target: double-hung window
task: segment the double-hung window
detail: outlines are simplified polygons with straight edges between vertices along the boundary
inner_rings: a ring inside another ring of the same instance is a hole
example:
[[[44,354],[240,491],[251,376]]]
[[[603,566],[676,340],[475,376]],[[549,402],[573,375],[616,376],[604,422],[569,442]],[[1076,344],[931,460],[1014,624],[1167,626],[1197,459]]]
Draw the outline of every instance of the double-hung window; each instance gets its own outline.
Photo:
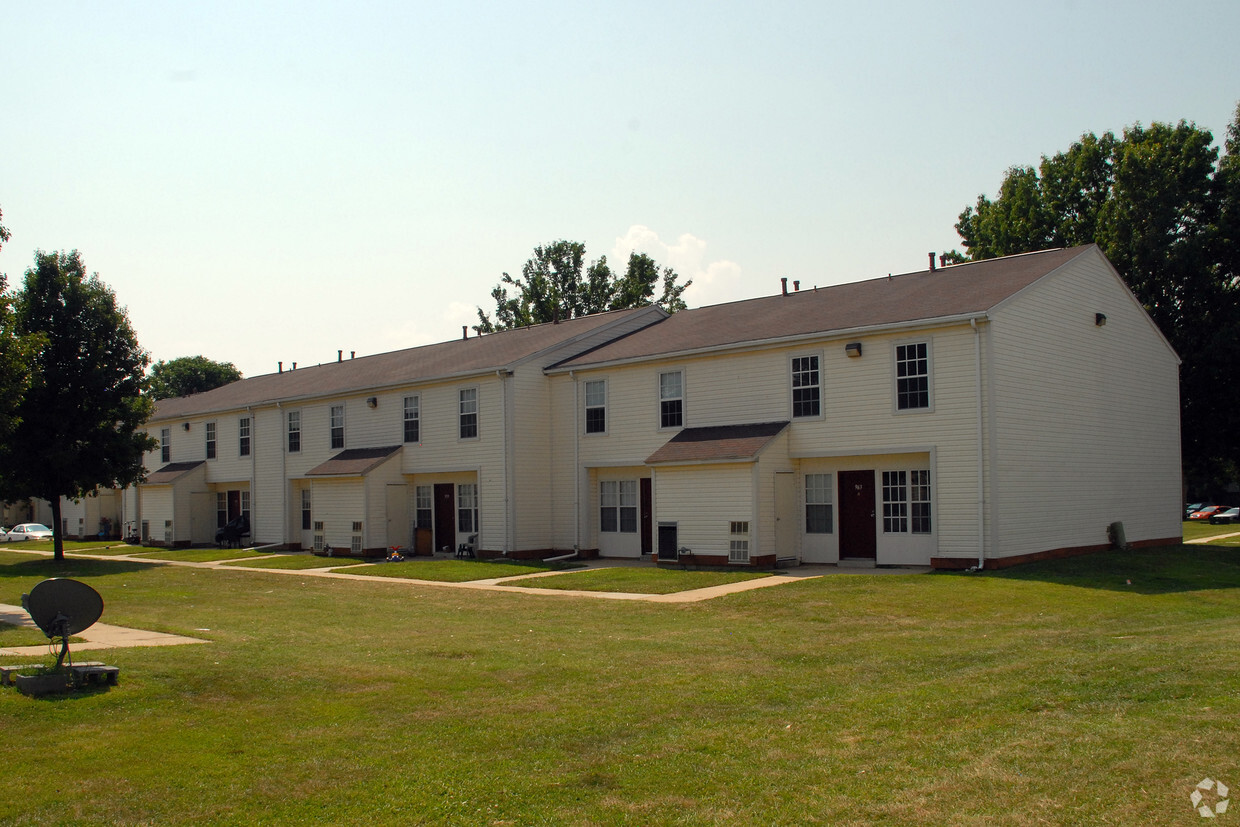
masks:
[[[301,415],[300,411],[289,411],[287,414],[287,449],[289,453],[293,453],[300,452],[301,444]]]
[[[600,531],[607,533],[637,533],[638,489],[636,480],[600,480]]]
[[[171,432],[171,428],[162,428],[160,434],[161,463],[169,463],[171,455],[171,440],[170,436]]]
[[[345,445],[345,410],[343,405],[334,405],[330,407],[330,449],[343,449]]]
[[[897,345],[895,351],[896,385],[896,407],[898,411],[925,409],[930,408],[930,397],[929,348],[926,342]]]
[[[816,355],[792,357],[791,371],[792,387],[792,418],[808,418],[821,416],[821,379],[819,367],[819,357]]]
[[[459,433],[460,439],[473,439],[478,437],[478,388],[464,388],[459,391]]]
[[[420,485],[415,487],[415,519],[417,528],[431,529],[433,525],[433,486],[427,485]]]
[[[209,422],[205,424],[205,451],[207,459],[215,459],[217,455],[217,431],[215,422]]]
[[[301,527],[303,531],[309,531],[312,527],[312,490],[304,487],[301,491]]]
[[[599,433],[605,433],[607,424],[606,406],[607,398],[607,387],[606,380],[591,380],[584,383],[585,401],[585,430],[586,434]]]
[[[684,391],[683,372],[679,371],[661,373],[659,377],[660,391],[660,428],[678,428],[683,427],[684,417]]]
[[[807,534],[829,534],[833,532],[832,474],[828,473],[805,474],[805,529]]]
[[[929,469],[908,471],[883,471],[883,528],[885,533],[904,533],[927,534],[932,531],[931,510],[932,495]]]
[[[403,439],[404,443],[420,443],[420,397],[415,395],[404,397],[403,405],[403,426],[404,432]]]
[[[227,497],[226,492],[220,491],[216,493],[217,528],[223,528],[227,523]]]
[[[251,452],[251,421],[250,417],[241,417],[238,421],[238,442],[239,456],[249,456]]]
[[[749,521],[731,521],[729,525],[729,563],[748,563],[750,550],[749,545]]]
[[[462,533],[472,533],[478,531],[478,486],[474,484],[458,484],[457,490],[458,531]]]

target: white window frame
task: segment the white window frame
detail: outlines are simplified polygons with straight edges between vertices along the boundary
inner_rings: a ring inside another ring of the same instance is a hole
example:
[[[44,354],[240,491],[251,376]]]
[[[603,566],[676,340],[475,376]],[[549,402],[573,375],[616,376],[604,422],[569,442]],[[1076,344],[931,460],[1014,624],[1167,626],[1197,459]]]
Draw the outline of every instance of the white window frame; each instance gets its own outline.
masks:
[[[885,470],[881,472],[882,521],[884,534],[908,534],[908,495],[907,470],[900,470]]]
[[[599,480],[600,512],[599,529],[601,533],[635,534],[639,531],[638,510],[639,485],[637,479],[625,479],[621,480]]]
[[[750,521],[729,521],[729,564],[735,564],[746,565],[750,563]]]
[[[329,450],[339,450],[345,448],[345,405],[343,404],[329,406]]]
[[[463,441],[470,441],[479,439],[480,430],[479,415],[480,410],[479,397],[479,390],[477,386],[472,386],[458,389],[458,438]],[[472,426],[472,434],[466,434],[467,424]]]
[[[933,533],[933,489],[930,471],[926,469],[898,470],[882,471],[882,488],[883,534],[909,534],[926,536]]]
[[[659,372],[659,430],[678,430],[685,427],[685,373],[683,369]],[[678,409],[675,414],[679,421],[674,424],[667,424],[668,417],[667,406],[672,403],[678,403]],[[665,377],[677,377],[677,387],[669,388],[665,382]]]
[[[165,464],[171,462],[171,428],[162,428],[160,432],[160,462]]]
[[[805,475],[804,485],[805,515],[804,527],[806,535],[829,535],[834,533],[834,474],[830,472],[823,473],[809,473]],[[815,530],[811,528],[811,507],[822,510],[825,516],[827,526],[825,530]]]
[[[607,379],[600,379],[584,380],[583,385],[583,393],[584,411],[583,430],[586,435],[608,434],[608,416],[607,405],[609,389]],[[601,417],[601,427],[592,427],[591,416],[591,411],[598,412]],[[592,390],[597,391],[592,397]],[[601,393],[601,400],[597,394]]]
[[[421,444],[420,411],[420,394],[416,394],[403,397],[403,442],[407,444]],[[411,425],[414,438],[410,439]]]
[[[927,535],[933,533],[933,493],[929,469],[914,469],[909,472],[909,499],[910,533],[914,534]]]
[[[251,455],[252,448],[251,435],[252,419],[248,416],[238,418],[238,456],[242,457]]]
[[[788,360],[789,378],[789,417],[794,420],[810,420],[822,418],[824,406],[823,359],[821,352],[807,352],[790,355]],[[816,391],[816,404],[817,410],[813,413],[796,414],[798,402],[797,391],[811,388]],[[814,366],[812,372],[816,377],[814,383],[799,384],[803,375],[811,373],[810,369],[797,363],[807,359],[814,359]]]
[[[218,432],[217,423],[213,421],[204,423],[204,440],[205,458],[212,461],[218,457]]]
[[[434,523],[434,485],[416,485],[415,490],[415,527],[433,529]]]
[[[933,351],[931,339],[920,339],[894,342],[892,348],[892,401],[893,411],[899,415],[934,412],[933,361]],[[903,394],[925,393],[926,405],[901,407],[902,392],[901,382],[916,379],[924,379],[925,387],[924,391],[904,391]],[[922,358],[918,353],[910,360],[905,352],[905,359],[900,359],[902,350],[911,347],[925,347],[925,372],[901,376],[901,371],[910,362],[921,362]]]
[[[301,531],[313,530],[313,501],[312,490],[309,488],[301,488]]]
[[[286,412],[286,433],[285,446],[287,453],[300,453],[301,449],[302,424],[301,419],[301,411],[297,410],[291,410]]]
[[[459,483],[457,487],[457,498],[456,502],[457,514],[457,529],[459,533],[466,534],[478,533],[478,485],[474,483]]]

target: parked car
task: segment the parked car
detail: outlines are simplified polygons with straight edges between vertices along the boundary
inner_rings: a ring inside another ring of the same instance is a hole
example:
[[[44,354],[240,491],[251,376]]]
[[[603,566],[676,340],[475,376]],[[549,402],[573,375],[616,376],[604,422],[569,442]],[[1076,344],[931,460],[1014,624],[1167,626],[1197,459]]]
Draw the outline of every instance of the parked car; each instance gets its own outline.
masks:
[[[1214,504],[1208,501],[1189,503],[1184,510],[1183,517],[1186,520],[1191,518],[1191,515]]]
[[[1233,507],[1216,512],[1208,518],[1210,524],[1230,524],[1240,522],[1240,508]]]
[[[49,539],[53,537],[53,531],[45,525],[36,523],[23,523],[15,526],[6,532],[3,539],[7,542]]]
[[[229,522],[218,529],[215,535],[216,545],[222,547],[228,547],[239,546],[243,538],[250,536],[250,527],[248,515],[243,515]]]
[[[1214,513],[1227,510],[1229,506],[1217,505],[1205,506],[1189,515],[1188,519],[1194,521],[1204,521],[1209,519]]]

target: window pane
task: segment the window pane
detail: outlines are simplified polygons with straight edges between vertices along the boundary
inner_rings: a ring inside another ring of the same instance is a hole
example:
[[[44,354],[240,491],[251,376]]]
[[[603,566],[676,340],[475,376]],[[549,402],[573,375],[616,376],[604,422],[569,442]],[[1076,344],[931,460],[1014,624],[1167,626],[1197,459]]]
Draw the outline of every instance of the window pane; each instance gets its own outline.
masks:
[[[821,411],[820,402],[820,380],[817,355],[792,358],[792,413],[794,418],[819,416]]]
[[[806,520],[806,533],[833,533],[832,474],[826,474],[807,474],[805,478]]]

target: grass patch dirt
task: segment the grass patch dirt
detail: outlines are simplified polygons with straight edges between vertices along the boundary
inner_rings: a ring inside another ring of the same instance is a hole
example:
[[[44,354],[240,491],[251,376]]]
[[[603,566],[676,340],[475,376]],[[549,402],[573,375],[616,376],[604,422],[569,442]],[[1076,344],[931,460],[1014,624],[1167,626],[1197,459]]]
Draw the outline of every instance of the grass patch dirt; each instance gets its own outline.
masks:
[[[60,565],[0,551],[0,602],[15,603],[43,576],[78,576],[105,599],[104,623],[192,635],[209,628],[208,645],[108,650],[106,661],[122,669],[118,687],[42,701],[0,689],[6,750],[0,807],[5,823],[214,824],[765,824],[1196,824],[1189,795],[1202,778],[1240,780],[1240,619],[1240,549],[1194,546],[1112,553],[978,574],[824,576],[697,603],[673,604],[458,589],[300,575],[78,559]]]
[[[506,584],[531,588],[648,594],[668,594],[768,577],[766,573],[717,571],[691,571],[638,567],[614,567],[542,577],[507,581]]]

